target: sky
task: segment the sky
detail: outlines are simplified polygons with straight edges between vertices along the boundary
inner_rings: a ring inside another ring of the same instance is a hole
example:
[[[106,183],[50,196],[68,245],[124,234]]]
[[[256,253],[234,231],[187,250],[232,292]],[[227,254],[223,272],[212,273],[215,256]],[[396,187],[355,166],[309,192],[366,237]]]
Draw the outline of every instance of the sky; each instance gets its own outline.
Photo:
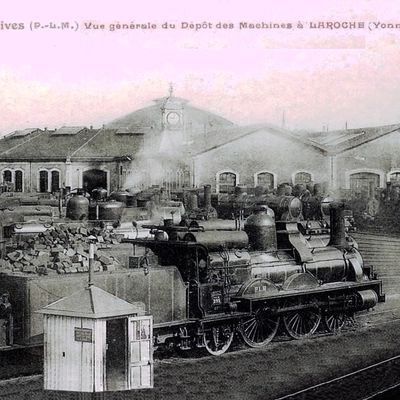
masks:
[[[400,123],[400,2],[384,0],[329,1],[209,0],[151,0],[21,1],[15,0],[2,9],[0,24],[0,135],[30,127],[52,128],[68,125],[100,126],[137,109],[151,104],[153,99],[167,95],[169,84],[173,83],[175,95],[189,100],[192,105],[209,110],[240,124],[267,122],[299,130],[331,130],[362,127]],[[148,29],[136,28],[135,24],[154,25]],[[52,29],[63,24],[70,24],[67,29]],[[125,23],[130,29],[116,29]],[[355,23],[356,28],[349,28],[350,23]]]

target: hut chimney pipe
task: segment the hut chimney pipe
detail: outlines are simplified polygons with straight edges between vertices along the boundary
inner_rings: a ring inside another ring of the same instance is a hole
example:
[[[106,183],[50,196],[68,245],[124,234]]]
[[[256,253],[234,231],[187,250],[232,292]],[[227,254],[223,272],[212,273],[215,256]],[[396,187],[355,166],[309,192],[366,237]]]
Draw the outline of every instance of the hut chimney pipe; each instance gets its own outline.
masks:
[[[89,272],[88,283],[88,287],[89,289],[92,285],[93,287],[93,281],[94,263],[95,245],[94,243],[90,243],[89,246]]]

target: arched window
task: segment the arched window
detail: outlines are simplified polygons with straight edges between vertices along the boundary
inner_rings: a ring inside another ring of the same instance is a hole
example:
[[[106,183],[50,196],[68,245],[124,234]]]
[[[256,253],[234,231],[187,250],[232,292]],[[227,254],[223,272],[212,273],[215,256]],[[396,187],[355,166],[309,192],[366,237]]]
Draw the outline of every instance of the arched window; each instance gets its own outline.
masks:
[[[23,190],[23,173],[21,170],[17,170],[16,172],[15,170],[15,191],[18,192],[22,192]]]
[[[53,193],[59,191],[60,187],[60,172],[55,170],[54,169],[51,173],[51,192]]]
[[[312,180],[312,176],[310,173],[303,171],[299,171],[301,172],[297,172],[294,177],[294,182],[292,182],[296,185],[297,184],[306,184],[311,182]]]
[[[255,181],[256,186],[261,186],[269,189],[273,189],[275,185],[275,181],[274,176],[272,173],[266,172],[261,172],[256,175],[256,183]]]
[[[43,170],[39,172],[39,192],[43,193],[48,192],[49,174],[47,170]]]
[[[164,188],[168,190],[180,189],[186,187],[190,187],[191,177],[190,169],[186,166],[183,166],[176,169],[169,169],[164,172],[161,183]]]
[[[12,182],[12,171],[10,170],[4,170],[3,173],[3,182]]]
[[[177,189],[179,189],[185,187],[190,187],[190,172],[188,168],[186,167],[182,167],[184,168],[179,168],[175,171],[174,172],[174,176],[172,176],[173,172],[171,171],[172,180],[171,183],[172,188]]]
[[[237,184],[237,175],[233,172],[223,172],[218,175],[219,194],[220,193],[226,193],[230,194],[234,192],[234,188]]]
[[[380,187],[380,175],[370,172],[357,172],[359,173],[354,173],[350,175],[350,189],[354,192],[360,193],[365,192],[369,193],[370,189],[374,189]]]
[[[391,183],[400,183],[400,171],[395,172],[391,173],[390,172],[389,178]]]

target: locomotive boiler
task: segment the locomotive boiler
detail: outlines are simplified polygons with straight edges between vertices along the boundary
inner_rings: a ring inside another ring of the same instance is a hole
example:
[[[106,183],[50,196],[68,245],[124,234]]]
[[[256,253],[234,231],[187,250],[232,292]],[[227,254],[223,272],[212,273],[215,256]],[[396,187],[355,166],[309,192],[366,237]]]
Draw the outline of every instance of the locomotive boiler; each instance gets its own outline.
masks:
[[[371,308],[385,299],[381,289],[381,281],[376,279],[371,268],[364,266],[361,255],[345,232],[344,210],[342,205],[332,203],[330,213],[330,228],[324,231],[325,224],[316,230],[292,220],[275,221],[275,214],[268,206],[258,206],[245,222],[244,231],[207,231],[200,226],[189,228],[166,223],[164,227],[153,227],[153,231],[163,231],[166,235],[155,234],[155,240],[126,240],[136,245],[145,246],[158,256],[158,268],[176,266],[188,288],[187,297],[187,318],[168,325],[154,326],[156,338],[184,350],[196,347],[203,347],[213,355],[223,354],[230,346],[237,331],[251,348],[265,346],[273,339],[281,325],[294,340],[309,337],[321,326],[327,331],[335,333],[340,331],[348,318],[358,311]],[[287,213],[293,203],[281,204],[280,219]],[[313,233],[318,240],[312,240]],[[326,237],[328,231],[328,240],[321,240]]]

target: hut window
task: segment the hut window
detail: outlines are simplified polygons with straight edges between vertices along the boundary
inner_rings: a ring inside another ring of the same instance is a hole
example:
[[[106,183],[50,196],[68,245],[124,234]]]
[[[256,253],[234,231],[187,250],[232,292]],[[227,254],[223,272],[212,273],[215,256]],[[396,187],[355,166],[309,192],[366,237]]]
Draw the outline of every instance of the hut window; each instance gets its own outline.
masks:
[[[227,193],[229,194],[234,192],[234,187],[236,186],[237,182],[237,176],[235,173],[231,172],[221,172],[218,177],[219,189],[219,193]]]

